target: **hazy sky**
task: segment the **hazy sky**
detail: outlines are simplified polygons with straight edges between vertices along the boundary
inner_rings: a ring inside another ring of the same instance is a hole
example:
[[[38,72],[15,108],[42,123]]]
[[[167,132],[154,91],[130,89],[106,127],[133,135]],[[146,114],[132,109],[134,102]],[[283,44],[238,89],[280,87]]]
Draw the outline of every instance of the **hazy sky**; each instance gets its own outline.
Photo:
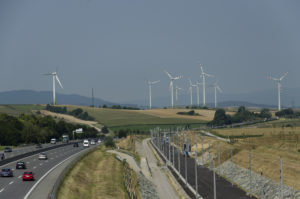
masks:
[[[288,70],[289,74],[283,83],[283,87],[300,87],[300,6],[300,0],[158,0],[0,0],[0,91],[24,89],[43,90],[51,90],[51,79],[40,74],[54,71],[58,67],[59,76],[65,88],[64,90],[57,88],[60,93],[75,93],[87,96],[91,96],[91,87],[95,89],[95,96],[111,101],[122,102],[147,98],[147,80],[162,80],[159,84],[153,87],[153,93],[156,97],[169,95],[169,81],[163,70],[165,69],[174,75],[183,75],[184,79],[177,81],[178,85],[184,88],[188,86],[188,78],[194,80],[199,79],[200,71],[198,60],[202,63],[206,72],[216,76],[225,93],[239,93],[256,91],[276,87],[275,83],[267,79],[267,75],[279,76]]]

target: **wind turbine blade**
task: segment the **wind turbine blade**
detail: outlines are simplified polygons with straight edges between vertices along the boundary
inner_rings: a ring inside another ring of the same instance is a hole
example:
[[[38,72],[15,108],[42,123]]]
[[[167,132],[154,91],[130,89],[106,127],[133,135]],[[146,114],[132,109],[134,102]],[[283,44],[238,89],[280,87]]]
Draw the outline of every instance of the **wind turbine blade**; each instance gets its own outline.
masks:
[[[151,84],[155,84],[160,82],[160,80],[156,81],[151,82]]]
[[[268,79],[276,81],[279,81],[279,79],[269,76]]]
[[[170,81],[170,82],[169,88],[170,92],[173,86],[173,81]]]
[[[203,74],[204,73],[202,64],[200,64],[201,73]]]
[[[164,71],[168,76],[171,80],[172,78],[172,76],[166,71]]]
[[[210,74],[204,73],[205,76],[209,77],[213,77],[215,76]]]
[[[63,87],[57,75],[56,74],[56,79],[61,87],[62,89]]]
[[[50,75],[54,75],[51,73],[47,73],[45,74],[41,74],[44,75],[49,76]]]
[[[183,78],[183,76],[180,76],[173,78],[173,80],[177,80]]]
[[[218,86],[217,87],[218,91],[222,93],[223,92],[221,88]]]
[[[190,78],[188,79],[189,81],[190,86],[192,86],[192,82]]]
[[[279,79],[280,81],[285,78],[288,73],[287,71],[283,76]]]

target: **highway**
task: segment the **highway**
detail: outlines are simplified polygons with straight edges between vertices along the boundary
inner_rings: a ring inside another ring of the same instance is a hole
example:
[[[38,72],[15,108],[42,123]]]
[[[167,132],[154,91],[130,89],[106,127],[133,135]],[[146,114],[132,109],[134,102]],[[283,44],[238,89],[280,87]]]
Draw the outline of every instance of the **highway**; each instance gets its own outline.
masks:
[[[7,158],[11,158],[15,156],[30,152],[42,149],[40,148],[36,148],[36,145],[29,145],[31,146],[26,146],[22,147],[12,148],[12,152],[7,152],[5,153],[3,152],[5,151],[0,151],[0,153],[4,153],[6,155],[5,156],[6,160]],[[52,144],[48,143],[46,144],[41,144],[42,146],[42,148],[46,148],[51,147],[53,146],[63,144],[60,142],[55,143],[57,144]]]
[[[50,150],[45,152],[48,156],[48,160],[38,160],[38,154],[28,157],[19,160],[26,162],[27,170],[21,170],[23,169],[17,170],[15,169],[16,161],[9,163],[5,165],[1,166],[1,168],[9,168],[13,169],[14,177],[0,177],[0,199],[12,198],[15,199],[23,199],[27,193],[31,190],[35,183],[50,170],[61,162],[73,155],[85,149],[83,148],[81,142],[78,147],[73,147],[73,145],[69,145],[62,147]],[[27,181],[23,182],[22,175],[24,171],[31,171],[34,173],[35,181]]]

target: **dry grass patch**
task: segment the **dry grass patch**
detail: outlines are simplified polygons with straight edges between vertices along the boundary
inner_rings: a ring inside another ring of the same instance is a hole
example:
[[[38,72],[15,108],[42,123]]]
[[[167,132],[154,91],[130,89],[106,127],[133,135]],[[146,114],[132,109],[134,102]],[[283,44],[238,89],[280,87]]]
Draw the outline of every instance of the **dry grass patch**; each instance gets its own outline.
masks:
[[[75,166],[66,177],[60,188],[58,195],[58,199],[80,199],[84,198],[95,199],[127,199],[128,196],[124,188],[123,181],[123,175],[124,169],[122,163],[116,160],[113,155],[105,152],[103,148],[101,148],[91,153],[80,161]]]

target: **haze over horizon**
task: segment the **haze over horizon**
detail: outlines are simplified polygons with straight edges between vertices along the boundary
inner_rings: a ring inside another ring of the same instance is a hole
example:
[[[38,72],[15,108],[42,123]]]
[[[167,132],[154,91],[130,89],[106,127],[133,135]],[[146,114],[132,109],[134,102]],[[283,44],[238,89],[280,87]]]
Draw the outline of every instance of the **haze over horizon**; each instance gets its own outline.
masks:
[[[299,10],[300,2],[296,0],[284,1],[274,0],[258,1],[221,0],[211,1],[135,1],[56,0],[50,1],[18,0],[14,1],[4,0],[0,2],[0,91],[15,90],[35,90],[39,91],[52,90],[52,78],[40,74],[56,71],[57,66],[59,77],[64,87],[63,91],[57,85],[57,92],[67,94],[75,93],[86,96],[91,96],[91,88],[94,88],[95,97],[115,102],[129,102],[148,98],[147,80],[161,80],[159,84],[153,86],[153,98],[169,97],[169,79],[162,71],[166,70],[173,75],[183,75],[184,79],[175,82],[177,86],[188,89],[188,77],[195,81],[200,79],[200,70],[198,61],[204,65],[205,72],[215,75],[225,94],[238,94],[256,92],[273,88],[276,93],[276,83],[267,79],[269,75],[279,77],[289,71],[288,76],[282,82],[284,95],[286,88],[300,88],[300,79],[296,77],[300,72],[300,28],[298,20],[300,16]],[[207,85],[213,83],[216,79],[208,79]]]

